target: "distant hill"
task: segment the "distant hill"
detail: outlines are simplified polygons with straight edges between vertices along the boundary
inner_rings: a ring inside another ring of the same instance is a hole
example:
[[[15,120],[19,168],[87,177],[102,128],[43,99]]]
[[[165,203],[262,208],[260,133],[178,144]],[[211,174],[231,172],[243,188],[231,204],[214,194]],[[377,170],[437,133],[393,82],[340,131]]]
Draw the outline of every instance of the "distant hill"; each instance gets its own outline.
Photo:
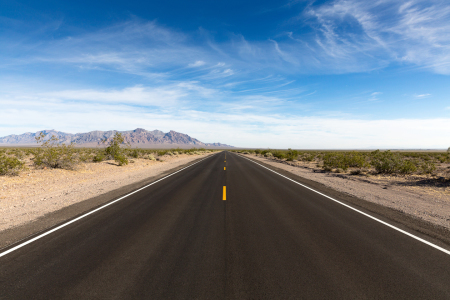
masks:
[[[26,133],[19,135],[11,135],[0,138],[0,145],[36,145],[35,137],[42,132],[49,138],[53,135],[59,139],[60,143],[64,143],[68,144],[73,142],[78,146],[90,147],[99,145],[103,145],[102,140],[110,141],[117,131],[123,134],[125,142],[129,143],[134,147],[147,148],[182,147],[180,148],[195,147],[219,148],[234,147],[225,144],[217,143],[204,143],[183,133],[172,131],[165,133],[159,130],[148,131],[138,127],[137,129],[128,131],[118,131],[114,130],[108,131],[94,131],[83,133],[71,134],[53,130],[45,130],[34,133]]]

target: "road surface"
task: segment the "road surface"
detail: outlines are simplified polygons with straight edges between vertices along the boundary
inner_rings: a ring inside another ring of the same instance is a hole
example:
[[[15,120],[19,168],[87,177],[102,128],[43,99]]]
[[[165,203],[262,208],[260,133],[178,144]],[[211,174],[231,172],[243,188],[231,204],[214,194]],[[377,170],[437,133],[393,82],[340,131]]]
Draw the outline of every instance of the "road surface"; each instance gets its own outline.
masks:
[[[233,153],[221,152],[60,229],[0,257],[0,299],[342,299],[450,299],[450,255],[402,233],[297,184]]]

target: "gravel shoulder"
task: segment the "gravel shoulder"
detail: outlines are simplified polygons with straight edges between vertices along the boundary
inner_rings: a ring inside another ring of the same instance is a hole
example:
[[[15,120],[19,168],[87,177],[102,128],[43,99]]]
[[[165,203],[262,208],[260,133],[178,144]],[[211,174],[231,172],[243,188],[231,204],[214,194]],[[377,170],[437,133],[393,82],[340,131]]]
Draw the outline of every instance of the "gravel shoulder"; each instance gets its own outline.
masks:
[[[288,162],[276,159],[271,159],[246,153],[244,156],[274,168],[296,175],[301,180],[305,179],[304,183],[314,188],[315,183],[328,188],[329,193],[336,191],[342,194],[350,196],[349,202],[365,207],[370,211],[377,212],[391,219],[407,225],[412,228],[446,242],[450,241],[450,189],[447,184],[437,185],[430,179],[428,183],[423,177],[419,178],[400,176],[392,176],[374,175],[370,176],[341,174],[328,172],[324,172],[313,163],[295,162]],[[366,203],[362,204],[358,199],[362,199]],[[383,207],[389,209],[384,211]]]
[[[169,157],[163,157],[163,162],[144,159],[135,159],[128,165],[119,167],[112,161],[82,164],[74,171],[58,169],[43,169],[39,170],[31,169],[13,177],[0,176],[0,248],[6,247],[18,241],[83,213],[145,185],[207,156],[213,153],[197,155],[181,155]]]

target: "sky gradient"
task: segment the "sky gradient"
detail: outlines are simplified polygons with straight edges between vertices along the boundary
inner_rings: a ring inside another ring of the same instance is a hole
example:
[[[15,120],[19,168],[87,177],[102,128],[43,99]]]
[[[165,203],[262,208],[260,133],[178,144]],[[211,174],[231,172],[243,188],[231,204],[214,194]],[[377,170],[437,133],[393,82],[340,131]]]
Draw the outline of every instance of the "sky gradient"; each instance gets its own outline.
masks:
[[[73,133],[97,130],[128,130],[137,128],[171,130],[188,134],[204,142],[219,142],[241,147],[319,149],[418,148],[422,149],[447,148],[450,144],[450,5],[446,0],[409,1],[387,0],[283,1],[126,1],[0,1],[0,136],[50,129]]]

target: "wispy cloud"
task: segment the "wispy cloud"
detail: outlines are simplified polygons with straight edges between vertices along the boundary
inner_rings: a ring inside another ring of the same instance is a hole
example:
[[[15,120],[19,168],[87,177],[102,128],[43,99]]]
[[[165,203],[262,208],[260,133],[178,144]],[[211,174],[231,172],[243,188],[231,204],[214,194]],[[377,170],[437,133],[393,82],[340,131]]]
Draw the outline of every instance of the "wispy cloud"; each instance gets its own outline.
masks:
[[[163,26],[154,21],[147,21],[136,18],[90,32],[75,30],[68,36],[47,34],[58,30],[60,22],[37,29],[29,36],[6,30],[1,33],[0,66],[3,76],[0,81],[0,135],[50,128],[73,132],[140,127],[182,131],[208,142],[220,137],[220,141],[239,146],[254,146],[312,148],[338,147],[345,148],[381,147],[447,147],[448,141],[442,140],[442,136],[449,136],[449,119],[402,118],[362,120],[339,109],[340,103],[330,107],[308,101],[315,97],[325,97],[323,89],[330,77],[318,85],[304,75],[335,74],[372,71],[394,64],[417,68],[442,74],[450,74],[450,6],[443,1],[411,1],[377,0],[370,2],[359,0],[336,0],[320,4],[313,1],[299,17],[302,26],[308,26],[312,30],[305,33],[297,30],[298,24],[284,25],[282,33],[252,41],[241,34],[229,33],[229,39],[214,40],[214,34],[202,29],[194,33],[186,33]],[[368,106],[389,97],[387,90],[376,84],[363,91],[354,91]],[[24,70],[14,88],[9,88],[3,79],[11,80],[17,70]],[[407,98],[425,99],[431,95],[424,93],[413,95],[409,89]],[[37,80],[43,78],[32,88],[27,80]],[[438,95],[431,89],[423,89],[433,95],[433,100]],[[373,87],[387,92],[374,91]],[[336,94],[330,97],[347,97]]]
[[[188,64],[188,67],[197,67],[204,66],[206,63],[203,61],[199,60],[193,63]]]
[[[415,98],[426,98],[431,96],[431,94],[417,94],[419,95],[414,95]]]
[[[248,97],[241,99],[235,106],[227,102],[213,111],[205,111],[198,107],[157,107],[137,106],[121,102],[123,91],[92,91],[74,91],[78,96],[69,96],[65,93],[53,93],[44,95],[16,94],[14,98],[0,97],[0,104],[7,109],[0,110],[0,136],[47,128],[53,128],[68,132],[83,132],[97,129],[102,130],[118,129],[122,130],[143,127],[148,129],[173,130],[187,133],[206,142],[218,141],[242,147],[303,148],[444,148],[448,146],[449,141],[441,138],[450,135],[450,119],[424,119],[364,120],[353,117],[337,116],[300,116],[293,114],[278,114],[274,111],[275,105],[284,105],[282,101],[273,97]],[[88,101],[81,106],[77,100],[67,101],[75,98],[102,99],[112,97],[119,101]],[[264,112],[253,109],[259,106],[271,108]]]
[[[370,99],[369,97],[368,101],[373,102],[378,101],[379,99],[379,95],[384,94],[381,92],[374,92],[370,94]]]
[[[404,1],[386,0],[367,1],[361,0],[337,0],[327,4],[310,7],[306,13],[318,22],[311,25],[317,29],[317,36],[316,41],[330,57],[349,59],[354,56],[357,61],[369,61],[374,66],[383,66],[391,61],[406,62],[430,69],[440,74],[450,74],[450,7],[446,0],[435,0],[431,1],[419,0]]]

